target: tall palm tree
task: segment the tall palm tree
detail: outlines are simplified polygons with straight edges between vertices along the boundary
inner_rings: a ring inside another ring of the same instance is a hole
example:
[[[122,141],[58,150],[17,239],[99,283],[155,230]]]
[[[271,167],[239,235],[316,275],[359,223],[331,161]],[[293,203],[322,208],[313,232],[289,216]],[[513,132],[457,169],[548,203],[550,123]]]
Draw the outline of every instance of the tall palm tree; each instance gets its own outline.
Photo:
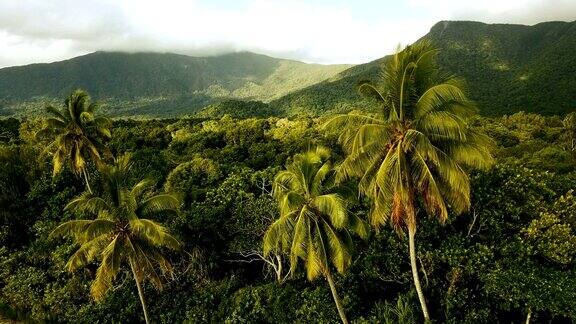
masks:
[[[576,112],[573,112],[566,115],[562,122],[564,130],[563,135],[567,141],[568,142],[568,146],[572,152],[573,151],[574,151],[576,147]]]
[[[53,155],[53,175],[59,174],[67,160],[73,172],[78,175],[83,175],[88,191],[92,192],[89,182],[86,166],[89,157],[93,162],[100,163],[103,153],[109,153],[102,141],[111,137],[109,119],[102,116],[96,117],[95,113],[99,106],[95,103],[91,103],[90,97],[86,91],[77,89],[65,101],[63,107],[59,109],[48,105],[46,109],[50,117],[45,120],[44,127],[37,134],[37,136],[48,136],[52,140],[45,150]]]
[[[350,232],[354,232],[364,239],[369,235],[369,225],[353,214],[348,213],[345,202],[341,196],[333,191],[334,170],[328,159],[331,152],[325,148],[319,147],[306,153],[295,155],[291,164],[287,165],[286,170],[280,172],[276,175],[273,185],[273,194],[278,203],[280,211],[280,217],[269,227],[264,237],[264,254],[287,252],[290,256],[290,272],[294,273],[298,264],[298,259],[302,259],[306,268],[308,280],[312,280],[321,275],[327,279],[339,314],[343,323],[348,323],[332,277],[330,263],[334,266],[339,273],[343,273],[351,263],[351,253],[352,243]]]
[[[429,320],[429,314],[420,283],[416,261],[415,237],[417,224],[417,206],[422,205],[429,216],[436,216],[442,221],[447,219],[449,206],[457,215],[466,211],[470,208],[470,182],[465,167],[486,168],[493,162],[489,151],[493,141],[469,126],[468,119],[476,111],[464,93],[462,81],[454,76],[440,73],[435,59],[437,52],[429,42],[422,41],[399,52],[384,65],[380,83],[363,82],[359,88],[360,92],[376,100],[380,108],[374,113],[352,113],[334,117],[323,126],[328,130],[342,130],[338,139],[348,155],[338,169],[338,180],[354,177],[360,177],[359,190],[373,201],[370,215],[371,224],[378,227],[390,221],[396,229],[408,229],[410,260],[414,283],[425,320]]]
[[[63,223],[52,232],[51,236],[71,235],[79,245],[78,250],[72,255],[67,264],[68,271],[73,271],[99,258],[100,264],[91,287],[91,294],[96,301],[101,300],[112,286],[112,283],[124,263],[129,266],[136,284],[146,323],[149,323],[148,315],[141,284],[146,279],[150,280],[159,290],[162,286],[160,275],[173,274],[171,264],[162,254],[162,248],[177,249],[181,246],[177,239],[170,235],[164,226],[148,218],[155,214],[165,212],[174,212],[180,204],[177,198],[169,194],[150,195],[151,180],[144,180],[131,187],[127,186],[127,174],[131,166],[129,154],[118,158],[115,165],[101,167],[106,191],[103,195],[97,196],[86,192],[73,200],[66,206],[67,210],[97,215],[95,219],[85,220],[74,220]],[[160,273],[155,270],[160,268]]]

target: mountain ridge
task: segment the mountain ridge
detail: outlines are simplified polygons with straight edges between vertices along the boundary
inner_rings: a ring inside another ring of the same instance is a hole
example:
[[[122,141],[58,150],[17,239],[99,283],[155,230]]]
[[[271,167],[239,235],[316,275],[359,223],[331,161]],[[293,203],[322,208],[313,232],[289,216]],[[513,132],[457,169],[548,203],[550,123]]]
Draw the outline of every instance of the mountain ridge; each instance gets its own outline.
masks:
[[[232,109],[234,100],[261,101],[270,105],[269,110],[281,115],[305,114],[316,115],[360,109],[369,109],[374,107],[355,92],[358,82],[364,80],[376,80],[382,63],[389,55],[360,65],[329,65],[311,64],[243,51],[214,56],[198,57],[172,53],[141,52],[131,53],[99,51],[59,62],[34,64],[0,69],[0,115],[28,115],[38,113],[45,103],[58,103],[74,88],[85,88],[98,100],[102,100],[109,114],[126,116],[139,115],[166,117],[194,114],[212,104],[210,111],[218,110],[214,103],[231,100],[223,106],[225,111]],[[543,22],[531,26],[515,24],[489,24],[471,21],[440,21],[432,26],[429,32],[420,39],[430,39],[440,50],[438,61],[442,70],[464,77],[469,85],[470,97],[477,102],[481,113],[487,115],[511,114],[518,111],[538,112],[546,115],[563,114],[576,109],[576,46],[576,22]]]
[[[158,101],[169,104],[179,101],[195,110],[202,107],[218,98],[227,98],[269,101],[290,92],[318,82],[346,69],[350,65],[331,65],[309,64],[292,60],[278,59],[265,55],[248,52],[239,52],[207,57],[197,57],[171,53],[157,53],[151,52],[131,53],[99,51],[62,61],[4,68],[0,70],[0,112],[10,110],[9,104],[39,101],[53,101],[64,97],[75,88],[85,88],[95,99],[105,101],[116,109],[122,110],[122,105],[138,104],[142,101],[154,102]]]
[[[471,98],[476,101],[483,115],[498,115],[511,114],[519,111],[536,112],[548,115],[557,114],[561,115],[576,110],[576,68],[576,28],[576,22],[545,22],[530,26],[514,24],[490,24],[466,21],[440,21],[431,27],[430,31],[419,40],[426,39],[431,40],[439,49],[438,62],[442,70],[463,77],[467,82]],[[367,63],[356,65],[338,74],[340,78],[333,82],[323,81],[287,95],[270,103],[282,110],[297,113],[303,112],[301,107],[306,107],[308,113],[315,114],[331,112],[342,112],[354,109],[368,109],[372,106],[355,92],[355,88],[360,81],[367,80],[376,81],[382,63],[390,56],[386,56]],[[561,87],[554,92],[556,85]],[[557,60],[549,60],[553,56]]]

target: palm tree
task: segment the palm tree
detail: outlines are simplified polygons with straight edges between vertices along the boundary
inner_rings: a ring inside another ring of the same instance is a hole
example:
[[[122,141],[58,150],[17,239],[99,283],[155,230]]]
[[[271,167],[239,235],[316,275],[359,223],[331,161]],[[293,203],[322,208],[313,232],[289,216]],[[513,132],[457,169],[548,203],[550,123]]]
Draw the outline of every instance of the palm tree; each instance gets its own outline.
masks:
[[[328,130],[341,129],[339,140],[347,154],[338,171],[337,180],[360,177],[359,191],[373,200],[369,218],[374,226],[379,227],[390,220],[395,229],[408,229],[410,260],[414,282],[425,320],[429,320],[429,314],[420,283],[416,261],[415,237],[417,224],[417,207],[420,202],[429,216],[436,216],[442,221],[447,219],[449,206],[457,215],[466,211],[470,208],[470,181],[464,167],[486,168],[493,162],[489,151],[493,141],[469,126],[468,119],[476,111],[464,93],[462,80],[439,72],[435,59],[437,52],[429,42],[422,41],[399,52],[385,63],[379,84],[362,82],[358,91],[379,102],[379,110],[374,113],[352,113],[334,117],[323,126]]]
[[[129,154],[118,159],[114,166],[102,166],[105,193],[99,197],[87,192],[72,200],[66,207],[67,210],[97,215],[95,219],[85,220],[72,220],[59,225],[50,236],[72,235],[79,247],[66,264],[68,271],[74,271],[98,258],[100,262],[95,278],[91,286],[91,295],[97,301],[101,300],[112,286],[113,281],[124,262],[129,266],[136,284],[146,323],[149,321],[141,283],[146,279],[150,280],[159,290],[162,286],[160,275],[172,274],[173,270],[170,263],[162,254],[162,248],[177,249],[181,246],[177,239],[170,235],[165,227],[147,217],[158,213],[175,211],[180,204],[177,198],[169,194],[150,195],[152,181],[144,180],[131,187],[127,186],[127,174],[131,166]],[[161,273],[155,272],[158,267]]]
[[[569,143],[568,145],[571,151],[574,151],[576,147],[576,112],[573,112],[566,115],[562,122],[564,130],[563,135],[568,142]]]
[[[63,107],[59,109],[47,105],[46,110],[50,116],[45,121],[43,129],[38,132],[37,136],[44,135],[50,137],[52,141],[46,148],[46,152],[50,152],[53,156],[53,175],[58,174],[68,159],[74,174],[83,175],[88,191],[92,192],[89,182],[86,166],[88,157],[99,164],[103,153],[108,153],[107,149],[103,144],[103,140],[111,137],[109,119],[105,117],[96,117],[95,112],[99,106],[95,103],[91,103],[88,93],[83,90],[77,89],[65,101]]]
[[[308,281],[322,275],[327,279],[339,314],[343,323],[348,323],[332,277],[330,263],[334,266],[339,273],[343,273],[351,263],[351,253],[352,243],[350,232],[354,232],[363,238],[367,237],[369,233],[369,225],[355,215],[348,213],[344,200],[340,195],[332,191],[333,187],[334,170],[328,159],[330,152],[327,148],[319,147],[306,153],[295,155],[291,164],[287,165],[286,170],[280,172],[276,175],[273,185],[273,194],[278,203],[280,211],[280,217],[269,227],[264,237],[264,254],[287,252],[290,256],[290,272],[294,273],[298,264],[298,259],[303,259],[306,268]]]

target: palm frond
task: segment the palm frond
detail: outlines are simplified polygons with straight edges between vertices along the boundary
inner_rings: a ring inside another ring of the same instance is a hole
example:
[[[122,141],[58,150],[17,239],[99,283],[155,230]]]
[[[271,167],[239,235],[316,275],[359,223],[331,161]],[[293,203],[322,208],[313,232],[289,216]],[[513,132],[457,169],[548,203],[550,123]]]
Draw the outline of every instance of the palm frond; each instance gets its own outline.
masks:
[[[293,212],[301,209],[306,200],[306,199],[303,195],[299,193],[294,191],[290,191],[283,196],[278,198],[280,215],[281,217],[284,215],[290,214]]]
[[[303,185],[297,175],[292,172],[286,170],[278,173],[275,177],[272,186],[273,195],[277,198],[282,196],[290,191],[304,191]]]
[[[97,214],[102,210],[110,209],[110,207],[104,199],[93,194],[88,192],[84,192],[79,196],[75,198],[65,206],[64,210],[78,212],[88,212],[92,214]]]
[[[320,214],[325,215],[329,218],[330,222],[335,228],[340,229],[344,228],[347,223],[348,214],[346,208],[344,200],[337,194],[326,194],[315,197],[312,203],[315,208],[317,209]]]
[[[67,125],[65,121],[59,118],[55,118],[54,117],[50,118],[47,118],[45,121],[45,128],[50,130],[57,131],[62,129],[66,127]]]
[[[265,233],[263,240],[263,251],[266,256],[272,252],[279,253],[287,252],[290,248],[290,243],[293,235],[294,227],[294,218],[297,214],[297,210],[282,216],[272,223]]]
[[[96,276],[91,286],[91,294],[97,302],[101,300],[112,287],[112,283],[118,272],[122,258],[122,244],[123,239],[116,236],[102,252],[102,261],[96,273]]]
[[[132,232],[136,235],[141,239],[150,242],[152,245],[160,247],[165,247],[176,250],[180,248],[181,244],[177,239],[170,235],[165,227],[158,223],[154,221],[147,219],[133,219],[129,222]]]
[[[60,173],[64,165],[66,157],[66,151],[64,151],[64,148],[59,148],[53,156],[52,162],[53,164],[53,174],[54,176]]]
[[[94,121],[94,117],[91,112],[86,111],[82,111],[80,114],[80,119],[82,122],[82,123],[86,124],[90,123]]]
[[[52,106],[48,105],[45,109],[47,113],[60,120],[65,122],[70,120],[68,115],[64,114],[56,108]]]
[[[114,221],[106,219],[96,219],[91,221],[91,222],[88,226],[84,228],[81,234],[81,241],[89,241],[95,239],[93,238],[99,237],[103,235],[107,235],[111,236],[113,232],[117,229],[118,224]]]
[[[291,245],[290,254],[290,264],[291,272],[294,272],[297,266],[297,261],[299,257],[306,260],[307,250],[307,246],[309,238],[309,233],[310,221],[309,217],[310,213],[305,206],[300,212],[297,218],[294,228],[294,232]]]
[[[349,230],[357,235],[361,238],[365,240],[369,238],[371,233],[370,226],[366,221],[357,216],[353,214],[349,214],[348,221],[349,225],[348,226]]]
[[[311,235],[307,235],[308,243],[306,247],[306,253],[304,258],[306,268],[307,280],[311,281],[318,277],[318,276],[322,274],[325,268],[325,263],[320,259],[319,252],[322,247],[323,246],[314,240],[317,238]]]
[[[339,273],[344,273],[349,266],[352,262],[351,253],[351,240],[347,233],[343,235],[346,239],[341,239],[337,232],[327,222],[322,223],[323,233],[326,233],[327,241],[327,245],[330,251],[331,261],[334,265]]]
[[[177,196],[173,194],[161,194],[145,199],[139,206],[137,212],[138,215],[147,215],[158,212],[175,211],[179,208],[180,202]]]
[[[154,180],[152,179],[146,179],[142,180],[132,187],[130,194],[132,196],[136,198],[137,199],[141,197],[141,196],[146,190],[151,188],[154,184]]]
[[[111,238],[107,235],[102,235],[93,239],[82,244],[79,248],[69,259],[66,265],[68,271],[72,272],[88,264],[101,254],[103,250],[110,242]]]
[[[310,184],[310,194],[315,195],[321,194],[323,185],[327,181],[331,174],[333,170],[332,165],[328,160],[316,171],[312,181]]]
[[[374,85],[369,81],[362,81],[358,86],[358,92],[362,95],[366,97],[370,98],[379,102],[384,103],[387,101],[384,94]]]
[[[50,238],[69,235],[78,235],[82,233],[92,222],[92,220],[72,220],[61,224],[54,229],[50,234]]]
[[[383,124],[384,120],[367,114],[355,113],[348,114],[344,114],[333,117],[323,124],[321,128],[326,131],[331,132],[340,132],[346,129],[352,129],[359,126],[366,124]]]

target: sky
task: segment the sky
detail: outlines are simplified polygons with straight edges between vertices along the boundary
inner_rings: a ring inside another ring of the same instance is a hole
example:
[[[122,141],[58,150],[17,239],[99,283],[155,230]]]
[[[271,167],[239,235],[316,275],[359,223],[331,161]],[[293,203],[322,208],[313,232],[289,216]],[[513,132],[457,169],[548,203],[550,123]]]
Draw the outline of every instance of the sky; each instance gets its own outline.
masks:
[[[58,61],[100,50],[136,52],[142,51],[169,52],[199,56],[220,54],[238,51],[251,51],[278,57],[323,64],[367,62],[390,53],[400,44],[409,44],[426,34],[435,23],[442,20],[472,20],[490,23],[517,23],[530,25],[550,20],[576,21],[576,0],[282,0],[162,0],[158,1],[138,0],[0,0],[0,67]]]

